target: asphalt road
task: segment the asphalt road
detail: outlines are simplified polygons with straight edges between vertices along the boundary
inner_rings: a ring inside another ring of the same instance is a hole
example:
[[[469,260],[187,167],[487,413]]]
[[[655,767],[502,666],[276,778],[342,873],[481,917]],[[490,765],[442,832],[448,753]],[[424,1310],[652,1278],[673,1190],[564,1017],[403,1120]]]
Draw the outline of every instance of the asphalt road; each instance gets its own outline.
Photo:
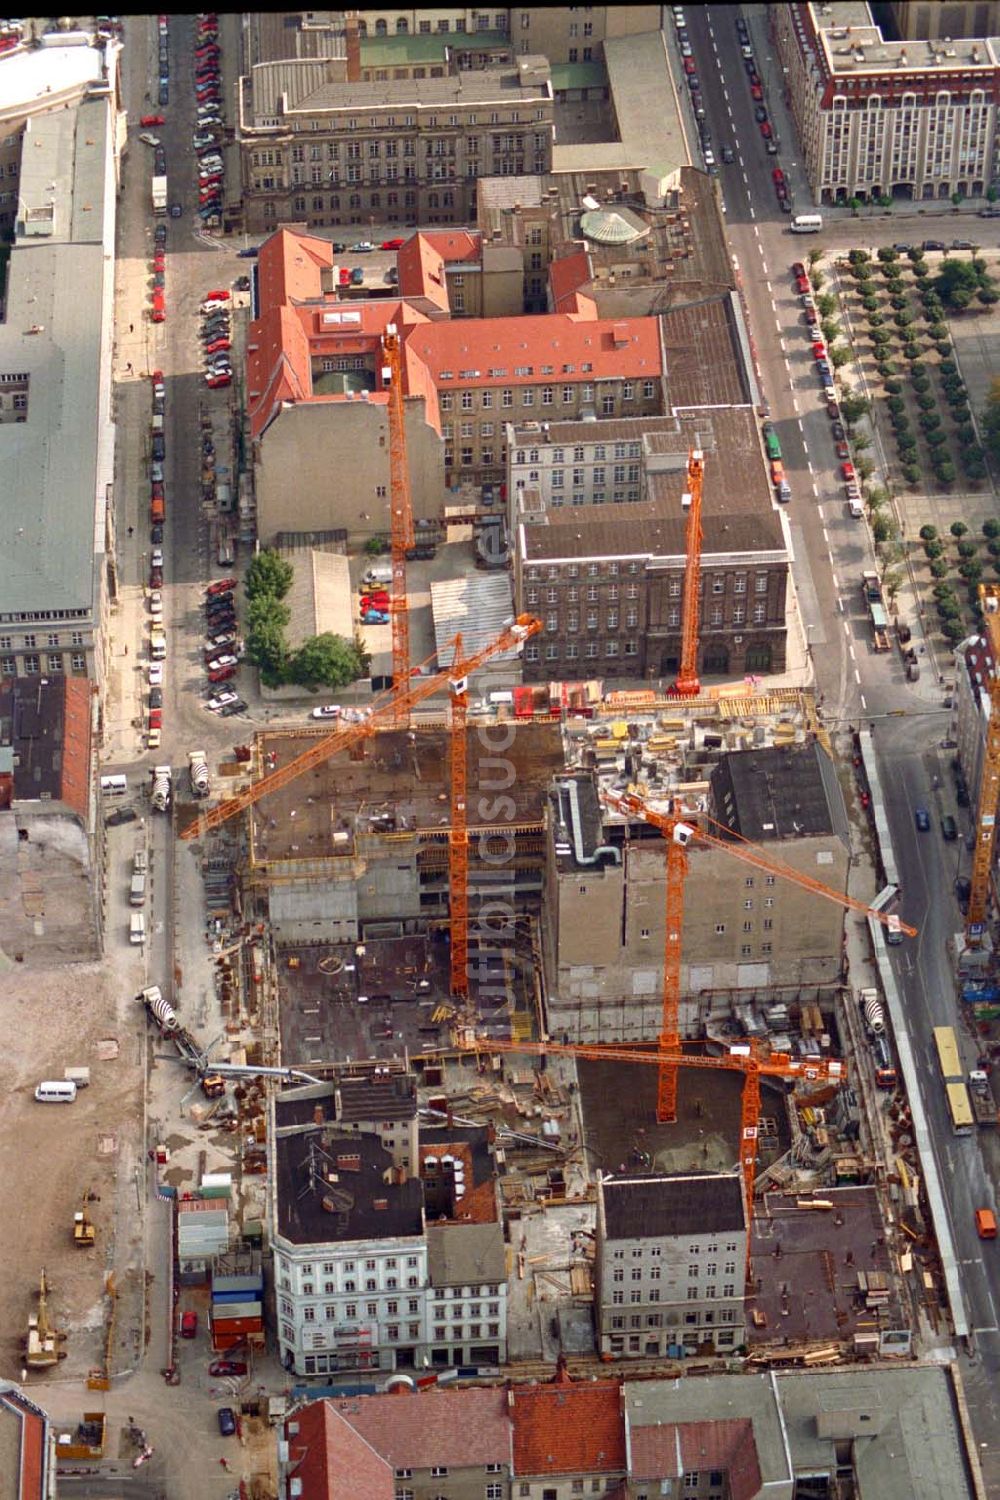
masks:
[[[692,6],[685,11],[699,76],[712,82],[702,89],[716,160],[729,145],[736,159],[718,170],[730,246],[738,264],[764,389],[781,445],[792,496],[787,513],[794,549],[793,578],[827,716],[834,723],[873,722],[897,866],[906,872],[900,915],[919,929],[919,937],[892,954],[920,1067],[922,1097],[933,1135],[974,1341],[973,1356],[961,1358],[970,1411],[989,1492],[1000,1493],[1000,1412],[995,1389],[1000,1366],[1000,1243],[980,1242],[974,1227],[973,1208],[996,1201],[998,1143],[992,1131],[961,1140],[953,1137],[936,1066],[931,1028],[944,1024],[956,1026],[967,1067],[975,1064],[974,1042],[962,1028],[948,943],[962,927],[952,888],[956,873],[969,871],[963,842],[944,843],[939,830],[940,816],[951,811],[964,834],[969,814],[956,808],[944,740],[948,723],[938,679],[926,663],[918,684],[907,684],[898,653],[874,654],[860,584],[861,571],[875,565],[868,527],[848,514],[822,392],[816,376],[802,312],[788,268],[818,242],[826,249],[961,237],[986,245],[1000,241],[1000,221],[894,211],[861,221],[828,215],[819,239],[791,234],[774,192],[773,169],[779,165],[790,183],[796,212],[814,211],[767,43],[764,7],[744,7],[779,153],[767,155],[740,50],[733,9]],[[913,817],[918,804],[931,813],[931,831],[918,834]]]

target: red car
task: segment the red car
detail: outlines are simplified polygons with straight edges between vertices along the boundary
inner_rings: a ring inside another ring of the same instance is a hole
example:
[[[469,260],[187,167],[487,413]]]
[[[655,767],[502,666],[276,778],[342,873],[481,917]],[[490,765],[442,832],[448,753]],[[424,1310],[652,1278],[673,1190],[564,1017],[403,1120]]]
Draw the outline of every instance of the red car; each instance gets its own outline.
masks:
[[[766,120],[760,124],[760,133],[765,140],[770,140],[772,136],[772,128],[770,123]]]
[[[226,667],[207,672],[208,680],[213,684],[229,680],[236,674],[236,668],[232,666]]]
[[[162,730],[162,709],[155,709],[151,708],[148,713],[148,728]]]
[[[362,595],[360,601],[360,607],[362,611],[373,609],[378,610],[384,610],[388,608],[390,603],[390,595],[384,591],[378,591],[374,593]]]
[[[763,92],[762,88],[759,84],[755,83],[751,85],[751,93],[754,100],[759,102],[763,100]]]
[[[218,389],[227,387],[231,385],[232,379],[231,375],[206,375],[206,385],[211,389]]]
[[[848,459],[850,455],[850,450],[848,444],[844,441],[836,441],[835,448],[839,459]]]
[[[815,360],[821,360],[826,358],[827,351],[824,343],[816,339],[812,345],[812,352]]]
[[[689,57],[684,59],[684,70],[687,75],[691,75],[695,73],[696,69],[696,65],[693,58]]]
[[[386,251],[394,251],[400,249],[404,245],[405,241],[403,237],[396,237],[387,240],[381,243],[380,249]]]
[[[351,276],[350,269],[346,267],[340,267],[338,275],[338,284],[343,287],[349,286],[351,281]]]
[[[816,324],[819,321],[817,309],[813,308],[807,308],[805,311],[805,321],[811,326]]]
[[[206,595],[210,597],[219,594],[229,592],[236,588],[238,584],[238,579],[234,578],[224,578],[226,579],[216,580],[206,587]]]
[[[206,345],[204,351],[206,355],[212,355],[217,353],[229,351],[231,348],[231,342],[227,339],[223,338]]]
[[[841,474],[844,482],[853,482],[856,477],[854,468],[852,462],[843,462],[841,465]]]
[[[151,499],[155,501],[164,501],[164,484],[160,481],[151,481]]]
[[[784,175],[782,169],[779,167],[775,167],[772,171],[772,179],[775,184],[780,184],[784,182]]]
[[[228,300],[230,297],[230,291],[222,289],[212,289],[203,296],[203,301],[214,300]]]
[[[165,122],[165,118],[161,115],[157,114],[151,114],[140,117],[140,126],[145,127],[162,126]]]

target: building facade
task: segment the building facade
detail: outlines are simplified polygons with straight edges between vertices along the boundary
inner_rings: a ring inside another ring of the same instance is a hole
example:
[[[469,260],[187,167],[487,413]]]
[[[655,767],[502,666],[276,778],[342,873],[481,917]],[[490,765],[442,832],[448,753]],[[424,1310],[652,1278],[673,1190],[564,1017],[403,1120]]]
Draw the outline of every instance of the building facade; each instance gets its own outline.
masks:
[[[733,1352],[745,1341],[744,1288],[747,1247],[746,1212],[740,1175],[691,1174],[669,1177],[599,1178],[598,1186],[595,1280],[595,1311],[600,1356],[615,1358],[663,1357],[680,1345],[687,1351]]]
[[[503,1231],[498,1221],[483,1224],[461,1223],[429,1224],[427,1237],[431,1288],[428,1310],[428,1332],[431,1367],[501,1365],[507,1362],[507,1286]]]
[[[658,1033],[662,1011],[666,897],[665,842],[657,830],[603,811],[591,773],[557,778],[549,804],[547,882],[542,908],[547,1030],[578,1043],[638,1042]],[[836,984],[841,975],[843,918],[840,908],[779,875],[752,869],[726,851],[692,842],[689,849],[681,944],[681,1034],[699,1036],[708,1021],[729,1015],[734,992],[787,986]],[[774,845],[776,861],[839,891],[846,888],[850,846],[845,811],[830,761],[818,746],[726,754],[708,780],[711,815],[729,827],[732,763],[749,759],[743,780],[766,789],[768,830],[753,815],[753,791],[741,795],[745,820],[737,825],[742,837]],[[706,796],[705,767],[690,771],[694,802]]]
[[[784,77],[785,94],[798,130],[807,175],[818,204],[887,198],[919,200],[982,196],[997,172],[997,105],[1000,100],[1000,55],[992,38],[885,41],[866,4],[856,1],[831,8],[807,2],[775,7],[770,11],[773,40]]]
[[[362,82],[330,81],[322,61],[260,63],[240,81],[238,135],[241,154],[245,226],[250,233],[274,229],[281,221],[300,220],[312,227],[349,224],[442,224],[475,222],[476,180],[481,176],[547,172],[552,165],[553,97],[545,58],[525,58],[514,71],[455,71],[429,78]]]

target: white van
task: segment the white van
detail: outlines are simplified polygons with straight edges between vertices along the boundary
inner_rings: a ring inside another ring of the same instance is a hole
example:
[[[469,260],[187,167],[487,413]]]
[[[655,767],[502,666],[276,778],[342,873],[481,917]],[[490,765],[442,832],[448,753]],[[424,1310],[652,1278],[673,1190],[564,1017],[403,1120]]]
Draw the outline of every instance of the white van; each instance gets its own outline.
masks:
[[[364,574],[363,583],[368,587],[376,585],[390,585],[393,580],[393,573],[392,564],[376,564],[369,567]]]
[[[126,795],[128,788],[127,777],[123,775],[108,775],[100,777],[100,787],[102,795],[112,797]]]
[[[75,1082],[66,1080],[60,1081],[43,1081],[36,1087],[34,1096],[37,1102],[75,1102],[77,1094],[77,1086]]]
[[[130,943],[136,945],[144,944],[146,936],[145,921],[144,913],[134,912],[130,915],[129,934]]]
[[[853,496],[848,497],[849,514],[854,518],[861,518],[864,514],[864,506],[862,501],[859,497]]]

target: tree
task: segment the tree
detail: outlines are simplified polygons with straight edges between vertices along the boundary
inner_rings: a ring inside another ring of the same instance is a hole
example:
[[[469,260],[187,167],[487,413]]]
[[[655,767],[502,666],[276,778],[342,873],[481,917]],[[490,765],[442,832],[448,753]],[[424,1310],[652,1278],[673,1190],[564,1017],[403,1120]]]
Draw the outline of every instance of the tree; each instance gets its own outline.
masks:
[[[891,264],[897,261],[899,257],[899,253],[892,246],[882,246],[877,251],[877,257],[880,262],[885,265]]]
[[[971,421],[971,410],[965,401],[952,407],[951,415],[955,423],[963,426]]]
[[[905,399],[900,395],[890,395],[886,403],[888,410],[892,413],[902,413],[905,409]]]
[[[907,253],[908,258],[914,267],[924,259],[924,251],[919,247],[910,247]]]
[[[832,344],[838,336],[841,328],[835,319],[824,319],[821,323],[821,329],[824,338],[827,344]]]
[[[941,558],[936,558],[930,563],[929,568],[932,577],[939,580],[944,578],[947,574],[949,570],[949,565],[945,559]]]
[[[936,405],[936,397],[928,391],[922,391],[917,394],[916,399],[917,404],[923,412],[927,412],[933,410]]]
[[[828,349],[828,357],[832,368],[836,370],[841,368],[847,364],[851,358],[851,350],[845,345],[836,345]]]
[[[864,479],[869,479],[874,472],[875,466],[871,458],[867,454],[863,454],[855,458],[855,467],[858,474]]]
[[[853,425],[870,411],[870,400],[858,394],[848,393],[841,398],[840,404],[843,420],[849,425]],[[1000,387],[1000,381],[997,381],[998,387]]]
[[[884,381],[884,389],[887,394],[895,396],[900,394],[904,388],[902,382],[897,378],[889,378]]]
[[[968,561],[977,555],[978,550],[978,546],[976,542],[963,539],[957,546],[957,552],[961,560]]]
[[[932,449],[937,450],[944,447],[947,442],[947,438],[944,432],[938,429],[926,432],[926,440],[928,444]]]
[[[914,487],[919,483],[921,476],[921,470],[918,464],[906,462],[902,469],[902,474],[905,481],[910,487]]]
[[[930,388],[931,382],[929,376],[921,370],[918,372],[911,372],[911,388],[919,394],[926,393]]]
[[[991,286],[985,286],[980,288],[976,295],[976,299],[982,306],[991,306],[996,304],[1000,299],[1000,292]]]
[[[821,293],[816,299],[816,305],[821,318],[830,318],[837,312],[837,299],[832,293]]]
[[[920,528],[919,533],[920,540],[927,542],[937,540],[938,536],[937,528],[933,524],[927,523]]]
[[[984,536],[989,540],[994,540],[1000,537],[1000,520],[994,517],[990,517],[983,523],[982,530]]]
[[[956,287],[949,299],[950,303],[954,310],[958,311],[962,311],[968,308],[971,303],[974,294],[972,290],[966,287]]]
[[[956,474],[956,470],[950,460],[945,458],[935,461],[934,470],[936,477],[942,485],[947,485],[954,481]]]
[[[982,459],[973,458],[966,455],[963,459],[963,468],[967,478],[971,481],[979,481],[986,477],[987,471],[985,463]]]
[[[871,447],[871,437],[863,433],[860,433],[853,438],[854,451],[860,452]]]
[[[1000,196],[1000,191],[994,184],[990,184],[986,192],[985,196],[988,203],[994,204]]]
[[[953,307],[960,308],[967,306],[972,296],[980,286],[980,277],[971,263],[948,257],[942,263],[938,274],[933,281],[934,288],[944,303]],[[958,294],[967,294],[963,301]]]
[[[862,297],[862,306],[868,316],[869,323],[874,316],[878,316],[881,322],[880,304],[879,299],[873,295],[866,295]]]
[[[328,632],[307,639],[291,657],[288,664],[288,679],[301,685],[336,689],[357,680],[366,670],[362,652],[357,643]]]
[[[364,547],[364,551],[367,556],[376,557],[380,556],[389,550],[390,545],[388,541],[384,536],[374,535],[367,540]]]
[[[897,599],[902,582],[902,575],[897,569],[891,569],[883,574],[882,581],[883,592],[891,608]]]
[[[252,599],[262,595],[269,595],[277,599],[284,597],[291,585],[294,575],[294,570],[291,564],[276,551],[269,549],[263,549],[252,558],[247,570],[244,587],[247,598]]]
[[[942,634],[953,644],[957,644],[966,634],[966,629],[960,620],[948,620],[942,626]]]
[[[892,525],[890,520],[884,513],[878,512],[872,520],[872,535],[876,543],[882,543],[888,540],[892,534]]]
[[[939,374],[943,377],[957,374],[957,366],[954,360],[949,358],[942,360],[939,366]]]
[[[876,198],[877,205],[885,210],[891,209],[894,200],[890,194],[883,193]]]
[[[847,201],[852,212],[852,216],[857,217],[863,200],[857,196],[852,196]]]
[[[964,199],[965,195],[963,192],[957,190],[951,194],[951,201],[954,207],[958,207]]]
[[[807,259],[810,268],[814,268],[818,265],[819,261],[823,259],[827,252],[823,247],[812,247],[809,251]]]
[[[941,557],[944,552],[944,545],[939,539],[933,539],[925,542],[924,549],[925,554],[929,560],[934,560]]]
[[[884,348],[890,344],[891,340],[891,335],[889,331],[881,327],[874,327],[870,335],[872,343],[877,349]]]
[[[920,345],[916,340],[905,344],[902,351],[905,358],[912,363],[917,361],[921,358],[922,350]]]
[[[248,614],[247,643],[247,658],[259,668],[266,686],[278,686],[284,681],[287,655],[284,632],[289,618],[288,608],[274,596],[262,595],[252,600]]]

